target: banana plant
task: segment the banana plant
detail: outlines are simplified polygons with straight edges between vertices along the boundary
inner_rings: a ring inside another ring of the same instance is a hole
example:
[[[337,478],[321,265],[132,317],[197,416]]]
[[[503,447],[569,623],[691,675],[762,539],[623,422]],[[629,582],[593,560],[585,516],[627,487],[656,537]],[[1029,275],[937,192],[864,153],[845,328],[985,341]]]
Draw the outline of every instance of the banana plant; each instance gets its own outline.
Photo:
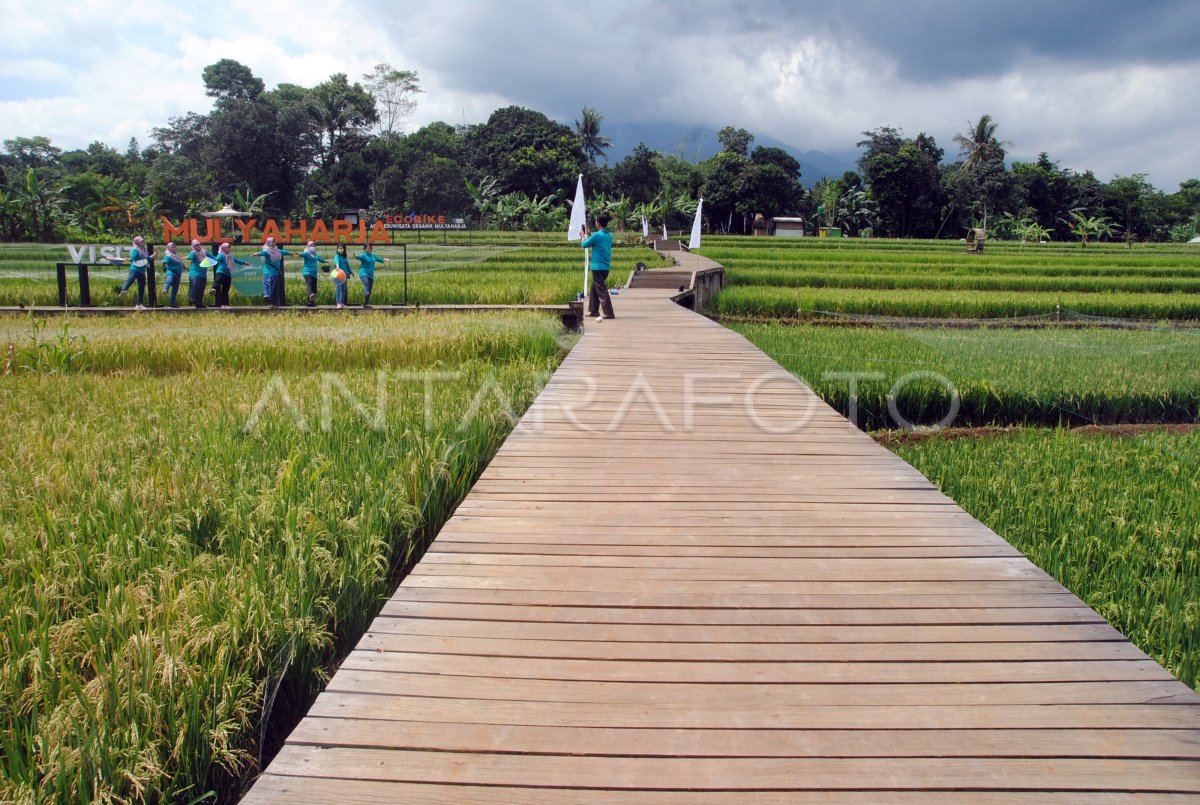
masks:
[[[1067,224],[1081,240],[1081,248],[1085,248],[1090,238],[1111,237],[1120,226],[1111,222],[1106,217],[1100,216],[1088,217],[1077,211],[1070,211],[1071,221]]]
[[[234,204],[235,208],[253,217],[262,215],[265,211],[265,202],[274,192],[255,195],[248,183],[244,189],[237,189],[234,193]]]

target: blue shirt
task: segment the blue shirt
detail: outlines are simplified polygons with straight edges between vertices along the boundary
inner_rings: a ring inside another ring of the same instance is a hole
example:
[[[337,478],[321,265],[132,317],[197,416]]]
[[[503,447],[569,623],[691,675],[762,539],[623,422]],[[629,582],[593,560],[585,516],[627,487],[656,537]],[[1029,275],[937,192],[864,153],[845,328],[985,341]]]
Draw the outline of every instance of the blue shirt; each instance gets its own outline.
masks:
[[[230,260],[226,260],[226,254],[218,252],[216,256],[216,265],[214,268],[214,274],[218,274],[231,275],[230,264]],[[240,259],[230,253],[229,257],[234,265],[249,265],[246,261]]]
[[[132,271],[140,275],[144,275],[146,272],[146,266],[137,266],[136,263],[147,258],[137,247],[132,247],[130,253],[130,267]]]
[[[302,275],[314,277],[318,276],[318,264],[328,262],[327,260],[318,256],[306,250],[301,253],[303,260],[303,266]]]
[[[177,276],[181,275],[183,268],[183,263],[179,258],[169,253],[167,253],[163,260],[164,272]]]
[[[278,276],[282,274],[282,256],[277,264],[272,262],[266,248],[255,255],[263,258],[263,270],[264,276]],[[290,251],[279,249],[279,253],[283,256],[289,256],[293,254]]]
[[[336,252],[333,259],[335,267],[344,271],[349,276],[352,274],[349,261],[345,255]]]
[[[595,271],[606,271],[610,270],[613,237],[606,229],[599,229],[580,244],[582,248],[592,248],[591,255],[590,270]]]
[[[200,263],[204,260],[208,258],[207,254],[200,255],[193,250],[188,252],[189,260],[189,278],[207,278],[208,269]]]
[[[357,255],[360,265],[359,274],[373,279],[375,267],[376,263],[387,262],[385,259],[374,254],[365,252]]]

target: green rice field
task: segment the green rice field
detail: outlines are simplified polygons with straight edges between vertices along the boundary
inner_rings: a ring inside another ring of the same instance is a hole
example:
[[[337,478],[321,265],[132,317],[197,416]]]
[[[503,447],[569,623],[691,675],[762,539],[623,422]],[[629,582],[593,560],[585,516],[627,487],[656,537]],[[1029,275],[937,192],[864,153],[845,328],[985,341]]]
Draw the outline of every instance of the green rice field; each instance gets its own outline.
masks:
[[[1200,421],[1200,330],[1163,328],[1138,330],[1043,328],[935,328],[833,327],[808,324],[747,324],[730,325],[794,374],[801,377],[842,414],[850,415],[850,376],[857,376],[857,423],[868,430],[903,426],[889,411],[889,394],[904,419],[918,426],[941,422],[951,411],[953,388],[961,404],[951,426],[1068,425],[1127,423],[1188,423]]]
[[[1057,429],[1032,429],[994,438],[931,439],[893,445],[893,450],[936,483],[941,489],[1086,602],[1148,654],[1191,687],[1200,686],[1200,494],[1200,430],[1184,435],[1161,432],[1131,438],[1114,435],[1088,435]]]
[[[256,316],[188,322],[160,319],[0,318],[0,421],[6,436],[0,451],[0,723],[0,802],[165,802],[232,801],[264,751],[302,714],[333,665],[361,634],[399,576],[465,493],[570,344],[555,319],[531,314],[459,316],[345,317],[320,313],[305,317]]]
[[[1002,318],[1075,312],[1093,316],[1157,320],[1200,319],[1200,247],[1188,244],[1140,244],[1131,249],[1116,245],[988,243],[984,254],[969,255],[957,241],[912,241],[712,237],[705,241],[700,253],[725,265],[727,289],[717,298],[715,313],[733,319],[812,319],[826,313],[939,318]]]

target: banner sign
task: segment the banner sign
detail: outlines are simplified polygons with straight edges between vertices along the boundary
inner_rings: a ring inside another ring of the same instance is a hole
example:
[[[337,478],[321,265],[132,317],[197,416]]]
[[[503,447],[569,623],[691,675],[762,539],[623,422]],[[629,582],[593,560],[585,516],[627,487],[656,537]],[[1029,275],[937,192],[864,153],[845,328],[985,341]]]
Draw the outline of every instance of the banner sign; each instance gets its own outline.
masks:
[[[466,230],[467,226],[462,218],[451,219],[448,223],[446,216],[442,215],[426,215],[415,213],[393,215],[385,214],[381,219],[386,230]]]
[[[88,244],[80,245],[68,244],[67,247],[70,258],[69,262],[73,264],[88,263],[95,264],[99,262],[98,258],[105,260],[128,260],[129,253],[133,250],[131,246],[100,245]]]

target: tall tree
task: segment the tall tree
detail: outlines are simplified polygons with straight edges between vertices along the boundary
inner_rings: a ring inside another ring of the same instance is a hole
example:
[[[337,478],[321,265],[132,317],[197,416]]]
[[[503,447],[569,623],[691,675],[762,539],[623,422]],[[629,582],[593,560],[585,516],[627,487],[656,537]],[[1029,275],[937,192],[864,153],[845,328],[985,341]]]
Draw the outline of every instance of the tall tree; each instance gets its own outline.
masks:
[[[745,158],[749,157],[749,149],[755,136],[745,129],[727,126],[718,131],[718,139],[722,146],[724,152]]]
[[[230,102],[254,100],[264,91],[264,82],[255,76],[250,68],[235,60],[225,58],[205,67],[202,76],[208,96],[215,98],[218,107]]]
[[[968,123],[968,132],[955,135],[954,140],[959,146],[963,172],[974,179],[982,209],[982,223],[986,229],[989,210],[996,208],[997,201],[1012,187],[1004,165],[1005,150],[1004,146],[1012,144],[999,141],[996,136],[997,125],[988,114],[983,114],[975,124]]]
[[[312,114],[328,138],[324,143],[323,163],[327,166],[334,160],[340,138],[349,132],[361,131],[376,122],[378,118],[374,98],[358,83],[349,83],[346,73],[337,73],[324,82],[315,86],[311,92],[313,101]]]
[[[375,101],[380,135],[387,140],[402,133],[403,122],[415,111],[417,104],[416,96],[424,91],[420,87],[417,71],[396,70],[390,64],[382,63],[375,65],[372,72],[363,75],[364,85]]]
[[[518,192],[530,197],[542,197],[571,189],[587,161],[574,131],[566,126],[550,120],[542,113],[511,105],[495,111],[485,124],[470,127],[464,138],[465,153],[471,170],[468,177],[476,181],[487,175],[495,178],[502,194]]]
[[[613,191],[619,194],[628,196],[634,203],[643,203],[651,201],[659,191],[661,179],[656,163],[655,154],[644,143],[640,143],[627,156],[614,166],[612,173]]]
[[[576,131],[583,151],[594,165],[598,157],[602,157],[607,161],[606,152],[611,146],[611,139],[600,134],[600,127],[604,116],[594,108],[586,106],[581,110],[581,118],[575,122]]]
[[[866,138],[857,144],[866,150],[858,161],[876,209],[881,233],[891,237],[934,236],[937,230],[937,216],[941,201],[938,168],[943,152],[934,139],[923,133],[912,139],[905,138],[900,130],[890,127],[882,127],[870,132],[863,132]]]
[[[55,164],[63,151],[52,145],[50,139],[44,136],[33,137],[19,137],[4,140],[5,151],[16,163],[23,170],[44,168]]]
[[[954,142],[961,148],[960,157],[965,157],[961,168],[969,173],[976,165],[986,160],[998,157],[1002,160],[1005,154],[1003,146],[1012,144],[997,140],[995,134],[998,124],[987,114],[983,114],[975,124],[968,123],[968,132],[954,135]]]

